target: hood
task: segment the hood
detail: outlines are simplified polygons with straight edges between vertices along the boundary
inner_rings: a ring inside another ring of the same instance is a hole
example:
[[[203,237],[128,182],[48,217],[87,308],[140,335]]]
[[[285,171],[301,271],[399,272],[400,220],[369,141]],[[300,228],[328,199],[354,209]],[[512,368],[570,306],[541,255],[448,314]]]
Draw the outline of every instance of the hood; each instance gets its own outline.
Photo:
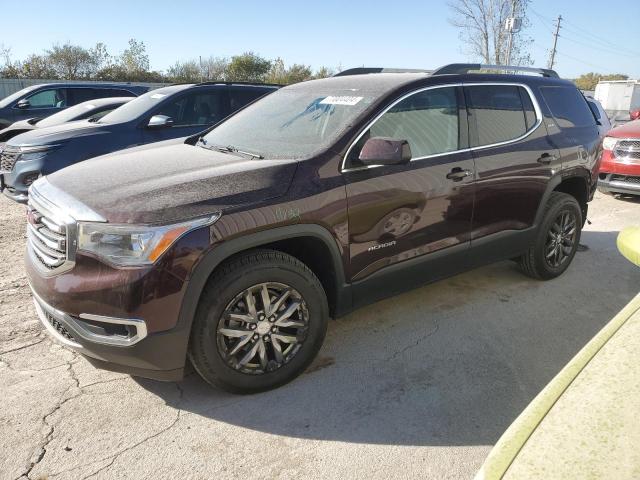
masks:
[[[640,120],[634,120],[636,121],[629,122],[615,128],[609,131],[607,135],[612,137],[619,138],[640,138]]]
[[[182,143],[174,145],[126,150],[96,158],[76,164],[47,176],[48,182],[81,202],[112,223],[169,223],[220,212],[245,204],[252,204],[283,195],[287,191],[297,165],[296,161],[248,159],[236,155],[212,151]]]
[[[31,124],[30,124],[28,120],[24,120],[15,122],[8,127],[4,129],[0,130],[0,142],[6,142],[10,139],[18,135],[32,130],[37,127]]]
[[[34,129],[28,132],[23,133],[11,139],[7,144],[16,147],[22,146],[41,145],[54,144],[74,138],[91,135],[104,134],[109,132],[108,125],[92,123],[85,120],[70,122],[48,127]]]

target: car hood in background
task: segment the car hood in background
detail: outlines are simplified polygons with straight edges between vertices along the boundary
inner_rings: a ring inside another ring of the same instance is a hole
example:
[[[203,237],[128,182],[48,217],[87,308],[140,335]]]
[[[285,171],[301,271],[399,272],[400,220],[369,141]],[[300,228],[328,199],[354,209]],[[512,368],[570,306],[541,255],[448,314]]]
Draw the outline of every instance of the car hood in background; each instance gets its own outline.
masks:
[[[611,129],[608,133],[608,135],[613,137],[620,138],[640,138],[640,119],[635,121],[629,122]]]
[[[78,120],[44,128],[37,128],[14,137],[7,142],[8,145],[17,147],[24,146],[53,144],[79,137],[110,133],[109,124],[104,124],[92,123],[86,120]]]
[[[129,149],[82,162],[45,177],[49,183],[81,202],[112,223],[169,223],[226,210],[239,205],[255,203],[286,194],[297,165],[295,161],[249,159],[232,154],[221,153],[182,143],[175,145]]]

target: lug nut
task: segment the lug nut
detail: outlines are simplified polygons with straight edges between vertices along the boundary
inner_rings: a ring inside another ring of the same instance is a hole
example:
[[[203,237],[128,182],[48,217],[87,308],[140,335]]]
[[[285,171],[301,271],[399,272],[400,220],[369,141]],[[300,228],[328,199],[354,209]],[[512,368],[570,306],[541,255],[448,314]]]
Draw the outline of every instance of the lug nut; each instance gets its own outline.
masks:
[[[265,315],[264,314],[260,314],[259,316],[259,320],[263,320],[265,319]]]
[[[251,330],[255,330],[257,326],[256,324],[251,324],[250,327]]]
[[[274,316],[270,317],[269,320],[270,322],[274,322],[276,321],[276,317]]]
[[[253,337],[254,340],[258,340],[259,339],[259,335],[257,334],[256,333]]]
[[[274,334],[277,330],[277,327],[275,326],[273,326],[271,330]]]
[[[263,340],[267,341],[268,339],[269,341],[269,335],[264,335],[263,338]]]

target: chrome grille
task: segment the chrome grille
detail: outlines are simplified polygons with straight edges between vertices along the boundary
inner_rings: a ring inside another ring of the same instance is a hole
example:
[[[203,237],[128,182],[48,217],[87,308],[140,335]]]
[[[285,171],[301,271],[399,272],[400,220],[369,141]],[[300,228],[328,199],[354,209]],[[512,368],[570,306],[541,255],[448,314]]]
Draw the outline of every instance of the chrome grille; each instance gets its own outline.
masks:
[[[55,271],[67,263],[68,257],[68,228],[65,223],[55,219],[32,195],[29,200],[27,215],[28,219],[27,230],[28,247],[35,258],[41,266],[50,271]]]
[[[0,154],[0,171],[9,172],[13,170],[14,166],[20,155],[20,149],[13,147],[5,146],[2,150]]]
[[[611,181],[624,182],[629,183],[636,184],[640,185],[640,176],[631,176],[617,175],[613,174],[611,178]]]
[[[630,140],[622,140],[618,141],[614,151],[615,156],[618,158],[634,160],[640,160],[640,140],[628,139]]]

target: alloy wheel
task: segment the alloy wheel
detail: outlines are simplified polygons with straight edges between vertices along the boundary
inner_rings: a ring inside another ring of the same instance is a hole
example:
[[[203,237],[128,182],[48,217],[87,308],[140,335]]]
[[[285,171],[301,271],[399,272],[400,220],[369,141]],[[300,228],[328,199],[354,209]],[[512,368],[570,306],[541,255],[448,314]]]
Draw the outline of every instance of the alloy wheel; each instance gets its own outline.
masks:
[[[305,339],[309,320],[307,306],[303,298],[294,288],[281,283],[269,282],[255,285],[238,294],[226,307],[217,327],[217,339],[218,349],[223,359],[231,368],[247,374],[262,374],[276,370],[289,362],[297,354]]]
[[[558,215],[548,232],[547,241],[545,245],[545,260],[551,267],[556,268],[562,265],[571,255],[574,249],[578,231],[577,226],[577,218],[573,212],[564,211]]]

